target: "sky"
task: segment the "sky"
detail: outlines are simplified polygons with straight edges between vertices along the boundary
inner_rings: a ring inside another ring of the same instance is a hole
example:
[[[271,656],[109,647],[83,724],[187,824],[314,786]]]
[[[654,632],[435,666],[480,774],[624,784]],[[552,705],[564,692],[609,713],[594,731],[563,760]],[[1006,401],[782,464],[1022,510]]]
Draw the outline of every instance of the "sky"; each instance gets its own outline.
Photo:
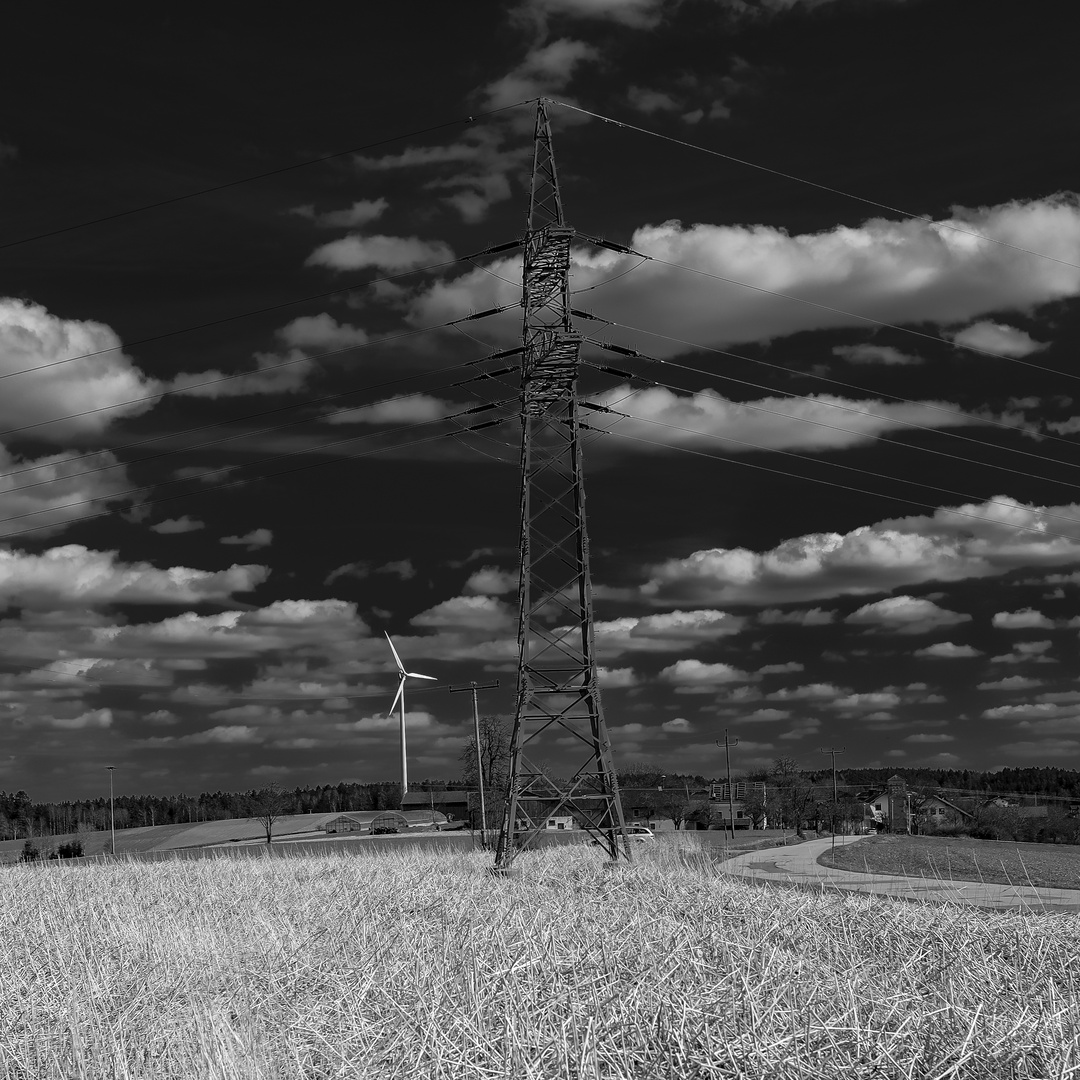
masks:
[[[25,6],[7,18],[10,50],[0,82],[0,446],[0,787],[44,800],[101,795],[113,765],[117,792],[185,792],[397,779],[396,673],[383,632],[389,632],[408,667],[438,680],[407,691],[410,779],[458,776],[472,702],[447,686],[499,680],[480,697],[483,712],[511,713],[515,680],[518,501],[517,359],[485,359],[520,340],[520,249],[481,254],[524,235],[535,98],[547,98],[567,220],[576,230],[571,281],[584,346],[580,393],[593,404],[584,451],[601,688],[616,763],[720,775],[727,731],[735,771],[763,768],[777,756],[824,768],[823,747],[844,748],[839,767],[1080,766],[1080,447],[1080,204],[1074,147],[1080,117],[1064,3],[970,4],[957,0],[476,0],[467,7],[406,1],[314,16],[144,13],[124,22]]]

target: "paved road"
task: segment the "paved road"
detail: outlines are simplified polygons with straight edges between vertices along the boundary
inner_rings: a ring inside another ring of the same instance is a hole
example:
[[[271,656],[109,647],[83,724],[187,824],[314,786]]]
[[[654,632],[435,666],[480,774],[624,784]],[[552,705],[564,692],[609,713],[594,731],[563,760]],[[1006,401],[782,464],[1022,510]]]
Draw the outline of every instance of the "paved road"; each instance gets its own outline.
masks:
[[[723,865],[728,871],[753,880],[818,886],[908,899],[960,903],[989,908],[1006,909],[1020,908],[1043,911],[1080,912],[1080,890],[1058,889],[1029,886],[905,877],[895,875],[859,873],[823,866],[817,862],[818,856],[832,846],[833,838],[804,842],[796,846],[761,850],[734,857]],[[836,837],[836,845],[858,842],[861,837]]]

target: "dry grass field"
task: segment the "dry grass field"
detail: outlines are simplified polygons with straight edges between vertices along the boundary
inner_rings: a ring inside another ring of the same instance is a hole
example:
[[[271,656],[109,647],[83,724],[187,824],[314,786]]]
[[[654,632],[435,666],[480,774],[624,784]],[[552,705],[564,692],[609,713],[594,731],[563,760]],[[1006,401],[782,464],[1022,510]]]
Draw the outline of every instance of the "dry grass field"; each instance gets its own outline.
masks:
[[[981,881],[1014,885],[1029,885],[1080,890],[1080,846],[982,841],[966,837],[900,836],[883,835],[866,839],[851,847],[842,847],[822,855],[818,861],[824,865],[852,871],[954,880]]]
[[[916,905],[863,896],[764,888],[728,878],[705,852],[672,844],[641,850],[635,866],[609,869],[589,846],[551,848],[521,857],[514,877],[492,879],[483,853],[380,848],[380,854],[271,854],[265,857],[4,867],[0,879],[0,1078],[24,1080],[76,1077],[97,1080],[298,1080],[310,1078],[442,1078],[702,1080],[706,1078],[1080,1078],[1080,919]]]

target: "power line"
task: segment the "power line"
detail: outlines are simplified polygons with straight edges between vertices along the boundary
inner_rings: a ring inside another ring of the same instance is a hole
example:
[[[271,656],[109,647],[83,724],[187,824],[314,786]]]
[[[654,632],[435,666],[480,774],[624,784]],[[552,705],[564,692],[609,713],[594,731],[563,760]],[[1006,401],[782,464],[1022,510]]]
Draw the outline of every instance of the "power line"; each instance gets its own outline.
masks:
[[[652,130],[611,118],[562,101],[546,98],[551,103],[624,129],[647,135],[687,148],[833,194],[902,215],[912,220],[919,220],[939,228],[969,236],[1074,269],[1080,269],[1080,264],[1064,260],[989,236],[976,231],[936,220],[932,217],[905,210],[795,175]]]
[[[771,387],[715,372],[709,372],[673,361],[649,357],[641,357],[656,363],[681,368],[709,376],[761,389],[771,393],[823,404],[839,410],[860,413],[903,426],[908,426],[983,446],[980,441],[958,433],[864,412],[849,406],[804,395],[786,394]],[[615,327],[682,344],[699,351],[713,353],[783,371],[787,370],[777,365],[728,351],[691,342],[671,336],[577,312],[591,319]],[[879,396],[974,421],[981,425],[998,427],[1012,431],[1017,430],[1010,425],[932,403],[885,394]],[[1002,448],[1010,452],[1051,464],[1076,467],[1075,463],[1049,458],[1013,447]],[[603,342],[601,347],[629,356],[641,356],[637,351]],[[1038,437],[1065,443],[1075,449],[1076,444],[1066,439],[1040,432]],[[874,392],[849,384],[837,383],[852,389],[875,396]]]
[[[904,333],[941,344],[945,344],[981,355],[1003,360],[1052,375],[1060,375],[1079,380],[1080,376],[1064,371],[1060,371],[1004,354],[955,341],[950,341],[934,335],[801,297],[755,285],[733,278],[641,253],[631,248],[577,233],[583,239],[594,244],[703,277],[735,285],[759,293],[787,300]]]
[[[945,494],[1013,509],[1015,505],[991,497],[984,499],[969,493],[942,487],[913,479],[885,474],[837,462],[808,457],[790,450],[766,446],[748,441],[620,412],[609,406],[585,401],[583,406],[604,413],[613,412],[621,419],[628,419],[704,438],[714,439],[765,452],[793,458],[889,481],[908,484]],[[1080,525],[1080,519],[1033,508],[1031,512],[1043,517]],[[841,431],[851,430],[813,421],[806,422]],[[650,445],[666,448],[679,445],[655,442]],[[656,385],[678,390],[683,389],[664,383],[656,383]],[[1038,480],[1042,478],[1028,474],[1019,474]],[[775,413],[788,419],[787,414]]]
[[[75,231],[79,229],[189,200],[263,179],[376,148],[391,143],[417,137],[448,128],[474,123],[477,119],[482,119],[532,103],[536,99],[528,99],[520,102],[400,134],[263,172],[114,213],[0,244],[0,250]]]
[[[988,519],[953,508],[944,507],[903,496],[885,494],[819,478],[791,473],[783,470],[753,463],[726,455],[711,454],[675,444],[665,444],[672,450],[716,461],[724,462],[805,482],[820,484],[834,488],[879,499],[887,499],[978,521],[984,524],[988,523]],[[989,524],[1035,533],[1044,539],[1063,539],[1077,544],[1077,537],[1047,531],[1006,521],[992,520]],[[654,441],[634,436],[612,429],[609,434],[646,445],[656,447]],[[671,427],[656,421],[649,421],[662,426]]]
[[[370,279],[358,284],[318,294],[311,295],[193,325],[161,333],[116,346],[76,355],[37,366],[0,374],[0,379],[31,373],[35,373],[76,361],[134,348],[146,344],[281,309],[316,299],[322,299],[374,285],[394,281],[429,271],[457,265],[464,262],[471,262],[477,258],[520,246],[520,239],[506,243],[493,246],[480,252],[376,279]],[[386,337],[353,346],[358,347],[364,344],[375,344]],[[40,426],[56,421],[45,421],[28,427]],[[104,408],[115,408],[130,402]],[[152,398],[141,398],[134,401],[148,400]],[[26,427],[14,430],[27,430]],[[233,379],[239,376],[228,376]]]
[[[130,512],[139,507],[159,505],[198,494],[206,494],[278,477],[345,460],[355,460],[386,451],[409,448],[443,438],[456,436],[464,432],[454,431],[360,453],[309,464],[273,473],[231,481],[200,491],[187,492],[162,498],[155,498],[133,503],[127,506],[86,515],[64,525],[83,522]],[[452,419],[452,417],[441,417],[389,431],[376,432],[334,440],[301,450],[278,455],[271,459],[224,467],[215,471],[226,472],[264,463],[269,460],[280,460],[308,453],[320,453],[331,447],[368,438],[383,437],[402,431],[411,430]],[[4,519],[8,521],[83,505],[82,502],[74,502]],[[5,532],[4,540],[57,527],[57,522],[12,532]],[[497,402],[489,405],[478,406],[454,415],[458,416],[482,411],[503,405],[508,402]],[[115,493],[108,498],[115,498],[144,490],[144,486]],[[507,417],[480,426],[492,426],[506,421]],[[181,478],[164,482],[169,484],[182,482]]]
[[[1042,482],[1069,487],[1080,486],[1070,481],[1054,479],[1002,465],[979,461],[915,443],[896,441],[881,435],[846,428],[809,418],[768,408],[757,403],[722,399],[737,407],[780,417],[823,428],[851,434],[863,439],[945,458],[963,463],[1009,473]],[[783,400],[802,401],[825,406],[932,434],[941,434],[980,446],[986,445],[977,440],[948,431],[898,419],[805,395],[786,394],[769,387],[722,375],[718,375],[687,365],[646,356],[633,350],[624,350],[636,353],[635,358],[659,365],[668,366],[760,388]],[[1062,461],[1007,447],[1000,447],[1008,452],[1029,456],[1049,464],[1079,467],[1076,463]],[[696,393],[685,388],[657,381],[655,385],[690,394]],[[618,352],[624,351],[587,337],[589,343]],[[612,374],[619,374],[616,370],[590,364]],[[636,380],[645,377],[621,373]],[[842,449],[838,447],[822,447],[821,450]],[[923,403],[909,402],[915,406]]]
[[[242,431],[237,433],[128,461],[119,461],[92,469],[88,469],[69,476],[59,476],[14,488],[12,492],[22,493],[48,484],[61,483],[103,472],[187,453],[206,448],[316,422],[324,417],[307,416],[291,422]],[[391,402],[402,401],[436,391],[464,388],[471,383],[483,381],[486,374],[480,374],[462,382],[449,383],[404,395],[396,395],[352,407],[358,411]],[[292,405],[283,408],[298,408],[302,405],[343,398],[371,388],[358,388]],[[156,436],[143,442],[159,441],[163,438],[174,438],[194,431],[220,427],[221,423],[212,423],[191,429],[187,429],[164,436]],[[377,385],[388,385],[409,380],[420,376],[410,376]],[[27,466],[18,472],[34,471],[44,466]],[[443,371],[452,371],[467,365],[460,364]],[[112,453],[105,449],[94,454]],[[0,473],[0,478],[11,475],[11,473]],[[439,372],[429,371],[421,374],[428,375]],[[0,518],[0,524],[11,519]],[[34,512],[46,513],[48,509]],[[234,418],[230,423],[239,422]],[[267,412],[285,411],[281,409]]]

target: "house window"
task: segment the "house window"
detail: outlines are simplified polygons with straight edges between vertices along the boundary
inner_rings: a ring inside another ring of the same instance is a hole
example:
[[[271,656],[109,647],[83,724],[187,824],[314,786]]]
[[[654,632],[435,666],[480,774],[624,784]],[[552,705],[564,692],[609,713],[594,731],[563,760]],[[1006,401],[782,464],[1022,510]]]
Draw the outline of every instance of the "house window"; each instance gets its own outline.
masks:
[[[880,803],[874,803],[874,808],[879,811],[883,810],[883,805]]]
[[[556,826],[556,822],[555,819],[549,819],[547,825],[548,823],[548,827],[552,827],[552,828]]]
[[[561,830],[565,828],[565,823],[561,822],[557,823],[557,828]]]

